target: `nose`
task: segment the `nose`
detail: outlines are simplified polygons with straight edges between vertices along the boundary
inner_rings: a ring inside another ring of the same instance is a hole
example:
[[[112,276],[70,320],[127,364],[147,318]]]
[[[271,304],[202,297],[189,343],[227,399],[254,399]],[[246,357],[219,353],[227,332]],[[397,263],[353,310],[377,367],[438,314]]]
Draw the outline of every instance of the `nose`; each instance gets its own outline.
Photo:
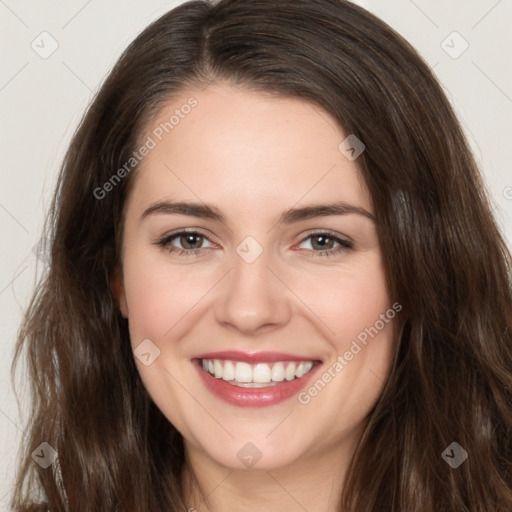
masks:
[[[279,272],[274,267],[264,251],[256,261],[249,263],[242,258],[235,254],[232,269],[223,281],[223,285],[220,287],[214,310],[216,320],[224,326],[247,335],[254,335],[260,332],[266,332],[281,328],[290,321],[292,308],[292,293],[278,276]]]

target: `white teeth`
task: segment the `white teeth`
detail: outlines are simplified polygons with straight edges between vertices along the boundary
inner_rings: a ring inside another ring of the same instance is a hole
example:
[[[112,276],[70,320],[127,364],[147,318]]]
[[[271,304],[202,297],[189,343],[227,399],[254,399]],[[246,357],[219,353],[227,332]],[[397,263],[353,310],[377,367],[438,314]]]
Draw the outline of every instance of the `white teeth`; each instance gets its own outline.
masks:
[[[222,376],[223,380],[230,381],[235,379],[235,368],[234,364],[230,361],[225,361],[224,363],[223,372]]]
[[[301,362],[297,367],[295,375],[298,379],[304,375],[310,371],[313,365],[313,364],[312,360],[308,362]]]
[[[246,363],[242,362],[237,362],[235,368],[235,380],[238,382],[247,383],[252,382],[252,370],[250,365]]]
[[[289,363],[286,368],[285,372],[285,376],[286,380],[290,381],[294,379],[295,377],[296,368],[295,363]]]
[[[247,383],[240,383],[236,381],[233,381],[229,383],[231,384],[239,387],[250,388],[257,388],[270,387],[278,384],[276,383],[278,382],[260,383],[253,382]]]
[[[219,360],[214,360],[214,376],[217,378],[222,378],[223,374],[223,368]]]
[[[260,363],[253,365],[244,362],[214,359],[203,359],[201,363],[203,370],[209,373],[216,378],[225,380],[231,384],[243,387],[264,387],[274,385],[285,380],[290,381],[303,376],[311,370],[314,364],[313,361],[290,362]]]
[[[285,372],[284,365],[282,362],[278,362],[273,364],[272,373],[271,375],[272,381],[279,382],[283,381],[285,378]]]
[[[255,367],[253,371],[252,378],[253,382],[258,383],[269,383],[271,380],[271,372],[270,368],[268,364],[259,363]]]

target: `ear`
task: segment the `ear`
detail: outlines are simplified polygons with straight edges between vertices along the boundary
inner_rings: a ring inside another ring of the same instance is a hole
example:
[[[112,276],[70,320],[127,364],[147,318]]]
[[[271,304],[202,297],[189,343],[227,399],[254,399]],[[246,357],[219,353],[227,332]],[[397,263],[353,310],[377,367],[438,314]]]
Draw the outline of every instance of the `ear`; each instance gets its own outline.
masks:
[[[120,269],[116,268],[111,278],[111,288],[113,295],[117,302],[118,307],[122,314],[124,318],[128,318],[128,311],[126,297],[124,289],[124,282],[122,273]]]

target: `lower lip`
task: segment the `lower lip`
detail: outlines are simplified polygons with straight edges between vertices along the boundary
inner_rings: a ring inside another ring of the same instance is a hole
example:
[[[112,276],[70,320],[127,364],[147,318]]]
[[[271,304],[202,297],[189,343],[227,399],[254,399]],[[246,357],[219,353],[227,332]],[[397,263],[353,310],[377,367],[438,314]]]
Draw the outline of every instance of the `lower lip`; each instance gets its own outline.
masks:
[[[289,381],[284,380],[280,383],[268,387],[258,388],[245,388],[230,384],[223,380],[216,378],[209,373],[204,371],[199,360],[195,360],[194,363],[206,387],[216,396],[228,404],[240,407],[251,407],[255,408],[271,406],[287,400],[301,391],[307,384],[313,375],[322,364],[315,364],[311,370],[302,377]]]

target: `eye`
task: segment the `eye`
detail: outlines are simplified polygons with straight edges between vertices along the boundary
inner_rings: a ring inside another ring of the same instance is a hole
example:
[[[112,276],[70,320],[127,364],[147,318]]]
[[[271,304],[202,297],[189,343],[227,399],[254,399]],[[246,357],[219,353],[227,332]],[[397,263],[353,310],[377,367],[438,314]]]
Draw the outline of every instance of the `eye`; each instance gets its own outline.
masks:
[[[327,232],[315,232],[317,233],[312,233],[302,240],[301,244],[308,241],[311,248],[307,250],[312,251],[311,256],[316,257],[334,256],[342,252],[353,248],[353,244],[349,241],[331,233]]]
[[[196,231],[187,231],[183,230],[169,235],[167,235],[154,244],[164,248],[171,253],[175,253],[181,256],[197,256],[207,247],[212,247],[213,245],[209,239],[201,233]],[[329,232],[318,232],[312,233],[302,240],[301,244],[308,241],[310,248],[305,248],[311,253],[311,257],[317,257],[334,256],[342,252],[353,248],[353,244],[348,240],[342,238]],[[205,241],[209,242],[210,246],[202,247]]]
[[[187,256],[199,254],[203,248],[202,246],[205,240],[212,244],[205,235],[195,231],[181,231],[176,233],[166,236],[156,242],[156,245],[166,248],[169,252]],[[181,247],[175,245],[175,243],[181,245]]]

